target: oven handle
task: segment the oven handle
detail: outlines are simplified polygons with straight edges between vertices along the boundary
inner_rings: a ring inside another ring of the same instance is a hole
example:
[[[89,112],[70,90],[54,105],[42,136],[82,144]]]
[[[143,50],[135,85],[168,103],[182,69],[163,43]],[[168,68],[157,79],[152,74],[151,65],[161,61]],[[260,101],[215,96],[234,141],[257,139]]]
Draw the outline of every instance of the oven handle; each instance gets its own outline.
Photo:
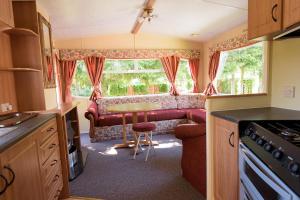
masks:
[[[289,197],[289,199],[291,198],[290,194],[283,188],[275,182],[272,177],[265,172],[261,167],[259,167],[260,164],[256,162],[253,158],[253,156],[248,153],[246,148],[242,146],[240,146],[245,156],[244,157],[245,160],[250,166],[258,175],[262,177],[262,179],[276,191],[281,194],[283,193],[284,195]]]

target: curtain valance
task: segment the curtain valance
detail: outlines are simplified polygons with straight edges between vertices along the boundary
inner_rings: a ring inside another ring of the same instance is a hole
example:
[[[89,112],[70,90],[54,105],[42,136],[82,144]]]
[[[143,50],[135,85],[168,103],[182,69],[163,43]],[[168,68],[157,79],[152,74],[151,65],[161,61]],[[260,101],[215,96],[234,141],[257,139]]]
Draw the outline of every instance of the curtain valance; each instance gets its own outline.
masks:
[[[135,49],[137,50],[129,49],[105,49],[101,50],[95,49],[59,49],[60,59],[65,60],[77,60],[92,56],[104,57],[108,59],[131,59],[135,58],[140,59],[158,59],[162,57],[172,56],[174,55],[181,58],[186,59],[196,58],[200,58],[200,50],[188,49]]]

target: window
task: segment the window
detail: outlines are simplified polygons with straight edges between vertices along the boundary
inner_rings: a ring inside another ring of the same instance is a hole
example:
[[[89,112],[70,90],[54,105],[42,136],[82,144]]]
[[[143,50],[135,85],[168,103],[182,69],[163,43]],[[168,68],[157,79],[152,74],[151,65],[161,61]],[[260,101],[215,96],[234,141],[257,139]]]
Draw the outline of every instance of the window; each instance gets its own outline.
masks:
[[[159,60],[118,60],[108,59],[105,61],[104,74],[102,80],[102,88],[103,96],[117,96],[136,95],[153,94],[168,93],[170,86]]]
[[[107,97],[120,96],[136,95],[155,94],[168,93],[171,88],[159,59],[155,59],[105,59],[104,70],[101,82],[102,95]],[[76,70],[72,85],[71,90],[73,96],[80,96],[89,97],[92,91],[92,87],[85,64],[83,60],[78,60],[76,66]],[[179,66],[175,83],[179,92],[187,92],[192,90],[193,84],[187,60],[181,60]]]
[[[181,93],[192,92],[193,88],[193,81],[191,77],[190,69],[189,68],[189,64],[188,60],[185,60],[181,59],[180,61],[178,70],[175,83],[177,89],[179,93]]]
[[[230,95],[239,94],[245,94],[262,93],[264,89],[264,44],[261,42],[250,46],[229,51],[221,52],[219,68],[216,80],[217,91],[221,94],[232,94]]]
[[[71,87],[71,92],[73,96],[81,96],[88,97],[91,95],[92,91],[92,85],[88,75],[87,69],[83,60],[78,60],[76,64],[76,69],[75,73]]]

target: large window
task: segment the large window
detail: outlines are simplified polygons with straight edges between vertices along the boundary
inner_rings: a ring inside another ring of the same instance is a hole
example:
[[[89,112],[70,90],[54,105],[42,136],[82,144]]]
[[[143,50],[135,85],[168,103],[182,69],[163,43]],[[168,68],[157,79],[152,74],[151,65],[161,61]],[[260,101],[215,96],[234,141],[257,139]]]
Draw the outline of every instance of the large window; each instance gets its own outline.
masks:
[[[217,89],[220,94],[245,94],[262,93],[264,89],[264,44],[261,42],[250,46],[233,50],[222,52],[220,58],[219,70],[216,79],[216,83]]]
[[[169,82],[167,79],[161,63],[158,59],[124,59],[120,60],[116,59],[106,59],[105,61],[104,70],[101,82],[102,95],[110,97],[115,96],[140,95],[149,94],[155,94],[168,93],[170,88]],[[77,64],[76,70],[71,89],[73,96],[80,96],[89,97],[92,91],[92,86],[90,82],[85,64],[83,60],[79,60]],[[182,93],[191,91],[193,84],[191,77],[187,60],[181,60],[180,62],[175,84],[176,84],[178,91]]]

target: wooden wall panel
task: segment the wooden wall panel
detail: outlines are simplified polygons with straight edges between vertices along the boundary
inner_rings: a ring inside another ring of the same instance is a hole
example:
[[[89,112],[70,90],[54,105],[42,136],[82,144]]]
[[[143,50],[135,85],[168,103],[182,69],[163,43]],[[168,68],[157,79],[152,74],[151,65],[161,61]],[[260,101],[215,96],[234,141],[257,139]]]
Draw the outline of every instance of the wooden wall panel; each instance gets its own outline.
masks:
[[[45,110],[45,103],[43,85],[43,78],[41,72],[15,72],[15,86],[17,97],[18,107],[18,111],[32,111]]]
[[[4,71],[0,71],[0,104],[5,103],[10,103],[13,107],[13,112],[17,111],[17,103],[15,90],[14,73],[12,72]],[[10,39],[9,35],[8,35],[4,33],[0,32],[0,47],[1,51],[0,56],[0,69],[13,67],[12,60],[11,52]],[[0,114],[4,114],[1,111],[0,109]]]
[[[23,36],[21,37],[13,35],[11,37],[12,56],[13,62],[14,67],[23,68],[33,68],[35,69],[42,70],[42,66],[41,49],[39,41],[39,37],[29,36]]]

